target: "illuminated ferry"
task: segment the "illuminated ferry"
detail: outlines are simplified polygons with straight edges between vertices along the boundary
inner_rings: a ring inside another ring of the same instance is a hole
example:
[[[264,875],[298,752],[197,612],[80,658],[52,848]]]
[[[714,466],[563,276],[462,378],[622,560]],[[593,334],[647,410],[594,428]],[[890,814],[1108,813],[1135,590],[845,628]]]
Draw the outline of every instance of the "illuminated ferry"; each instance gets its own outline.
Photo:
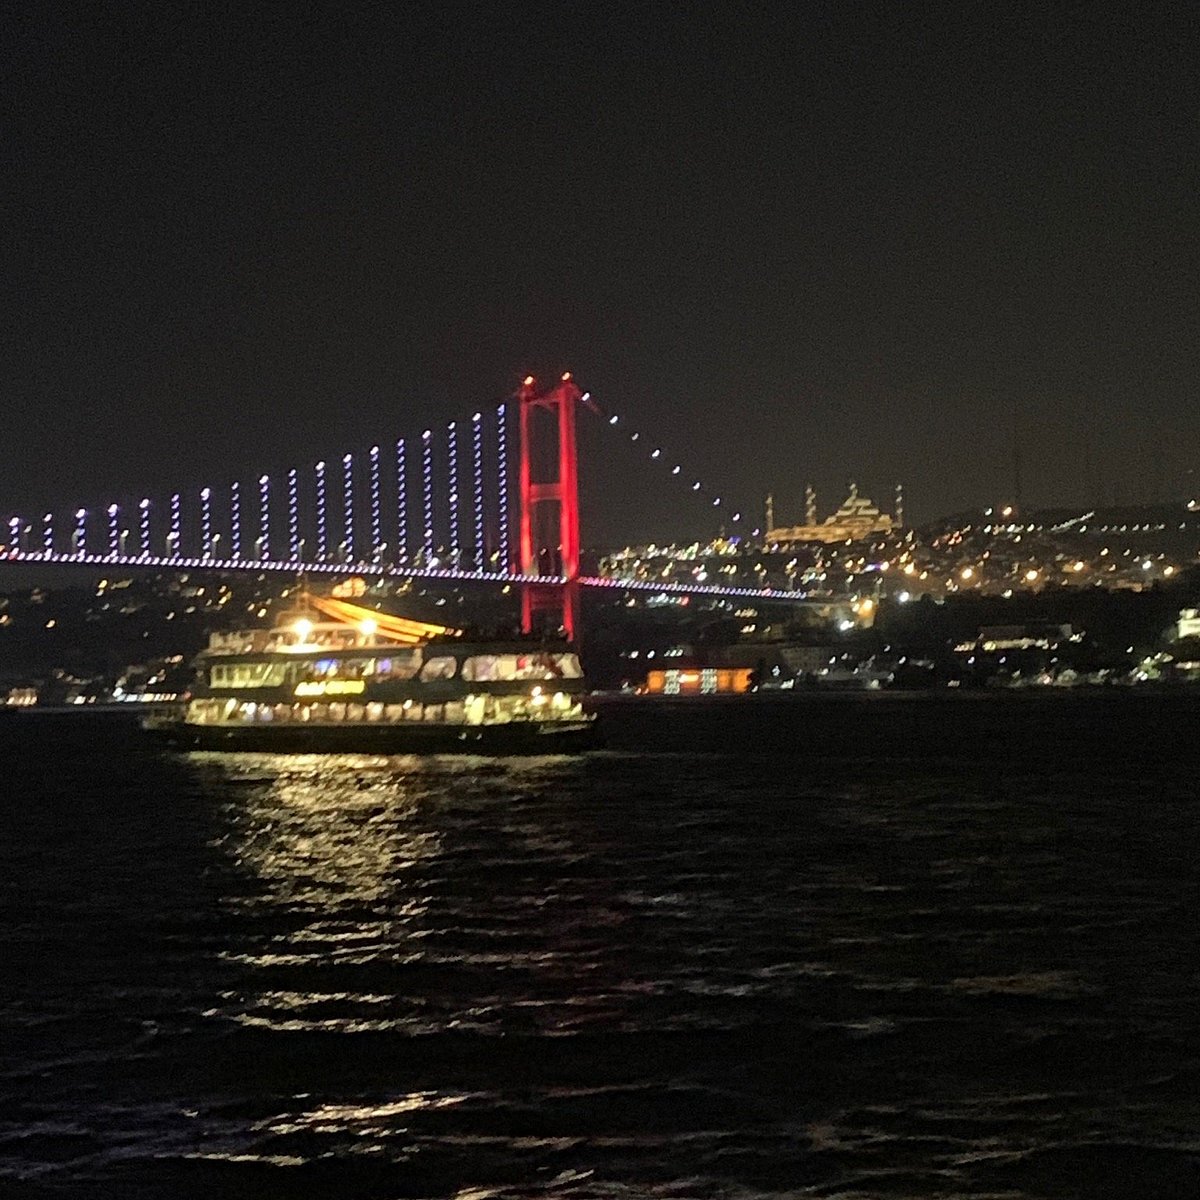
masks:
[[[152,727],[176,745],[195,749],[324,751],[556,753],[589,745],[594,731],[593,717],[582,708],[586,686],[577,656],[566,643],[468,641],[455,630],[390,615],[334,599],[306,595],[306,608],[285,616],[275,628],[212,635],[198,662],[199,676],[180,718]]]

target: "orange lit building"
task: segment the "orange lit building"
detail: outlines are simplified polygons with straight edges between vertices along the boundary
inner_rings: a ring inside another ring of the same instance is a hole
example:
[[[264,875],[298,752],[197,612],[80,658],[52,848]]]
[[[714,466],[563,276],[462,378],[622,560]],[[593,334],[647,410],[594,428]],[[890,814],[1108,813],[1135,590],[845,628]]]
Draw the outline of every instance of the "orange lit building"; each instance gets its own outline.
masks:
[[[750,690],[751,668],[718,666],[714,667],[679,666],[667,668],[656,668],[648,671],[645,689],[648,694],[661,695],[697,695],[742,694]]]

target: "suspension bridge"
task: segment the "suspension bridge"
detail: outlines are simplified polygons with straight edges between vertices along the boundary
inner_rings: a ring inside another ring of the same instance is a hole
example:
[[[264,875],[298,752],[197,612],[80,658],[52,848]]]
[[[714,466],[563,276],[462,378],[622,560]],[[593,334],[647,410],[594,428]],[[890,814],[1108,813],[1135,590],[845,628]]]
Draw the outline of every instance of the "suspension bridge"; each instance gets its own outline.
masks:
[[[626,430],[617,414],[605,414],[568,373],[544,390],[530,377],[504,402],[438,428],[371,446],[368,452],[227,484],[94,508],[81,506],[46,512],[39,520],[11,515],[0,550],[0,562],[145,569],[282,572],[331,577],[368,573],[378,576],[520,587],[523,627],[530,632],[538,613],[547,612],[572,638],[577,630],[580,589],[586,588],[802,602],[796,591],[581,575],[576,417],[583,408],[636,446],[650,444],[639,432]],[[737,530],[743,519],[653,445],[646,457]]]

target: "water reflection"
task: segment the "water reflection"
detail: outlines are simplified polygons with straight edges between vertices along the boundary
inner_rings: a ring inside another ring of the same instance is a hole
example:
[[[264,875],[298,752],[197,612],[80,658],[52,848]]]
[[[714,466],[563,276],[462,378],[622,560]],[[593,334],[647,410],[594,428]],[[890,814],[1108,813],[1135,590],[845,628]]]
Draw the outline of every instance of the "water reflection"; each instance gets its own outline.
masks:
[[[580,811],[547,807],[547,796],[569,796],[579,766],[568,759],[475,760],[470,758],[196,755],[190,761],[222,799],[223,834],[213,843],[224,863],[224,902],[233,920],[223,960],[239,969],[238,984],[211,1013],[246,1028],[290,1032],[502,1032],[510,1021],[568,1029],[608,1011],[612,992],[597,972],[600,940],[621,922],[611,877],[588,868],[587,822]]]
[[[420,962],[428,930],[429,881],[443,852],[443,836],[427,810],[453,781],[454,769],[430,771],[429,760],[364,756],[197,756],[193,760],[199,771],[221,787],[225,831],[215,844],[227,861],[226,901],[236,934],[223,957],[243,969],[240,990],[226,994],[215,1013],[250,1028],[360,1032],[394,1028],[414,1016],[416,1007],[380,976],[380,969]]]
[[[222,843],[239,868],[262,883],[252,903],[267,902],[290,908],[328,912],[349,906],[385,903],[404,890],[406,876],[416,865],[441,853],[441,837],[436,827],[424,824],[416,783],[421,760],[344,756],[225,756],[211,766],[226,773],[229,782],[247,785],[225,806],[230,828]],[[403,917],[422,910],[421,905],[401,899]]]

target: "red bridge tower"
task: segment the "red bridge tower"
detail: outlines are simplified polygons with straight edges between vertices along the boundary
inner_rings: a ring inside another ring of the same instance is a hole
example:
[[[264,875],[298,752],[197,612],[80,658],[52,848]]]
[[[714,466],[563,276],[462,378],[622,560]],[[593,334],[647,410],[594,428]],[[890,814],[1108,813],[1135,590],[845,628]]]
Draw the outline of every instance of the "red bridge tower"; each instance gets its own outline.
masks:
[[[560,580],[522,585],[522,626],[525,633],[532,633],[534,614],[543,611],[558,612],[568,640],[574,641],[578,629],[580,549],[577,456],[575,410],[583,395],[568,371],[554,387],[539,395],[532,375],[524,380],[518,394],[520,417],[520,573],[526,576],[543,575],[541,553],[540,537],[552,535],[552,525],[538,519],[546,504],[558,505],[557,555],[560,563]],[[557,420],[557,479],[534,481],[535,424],[539,409],[549,413]]]

